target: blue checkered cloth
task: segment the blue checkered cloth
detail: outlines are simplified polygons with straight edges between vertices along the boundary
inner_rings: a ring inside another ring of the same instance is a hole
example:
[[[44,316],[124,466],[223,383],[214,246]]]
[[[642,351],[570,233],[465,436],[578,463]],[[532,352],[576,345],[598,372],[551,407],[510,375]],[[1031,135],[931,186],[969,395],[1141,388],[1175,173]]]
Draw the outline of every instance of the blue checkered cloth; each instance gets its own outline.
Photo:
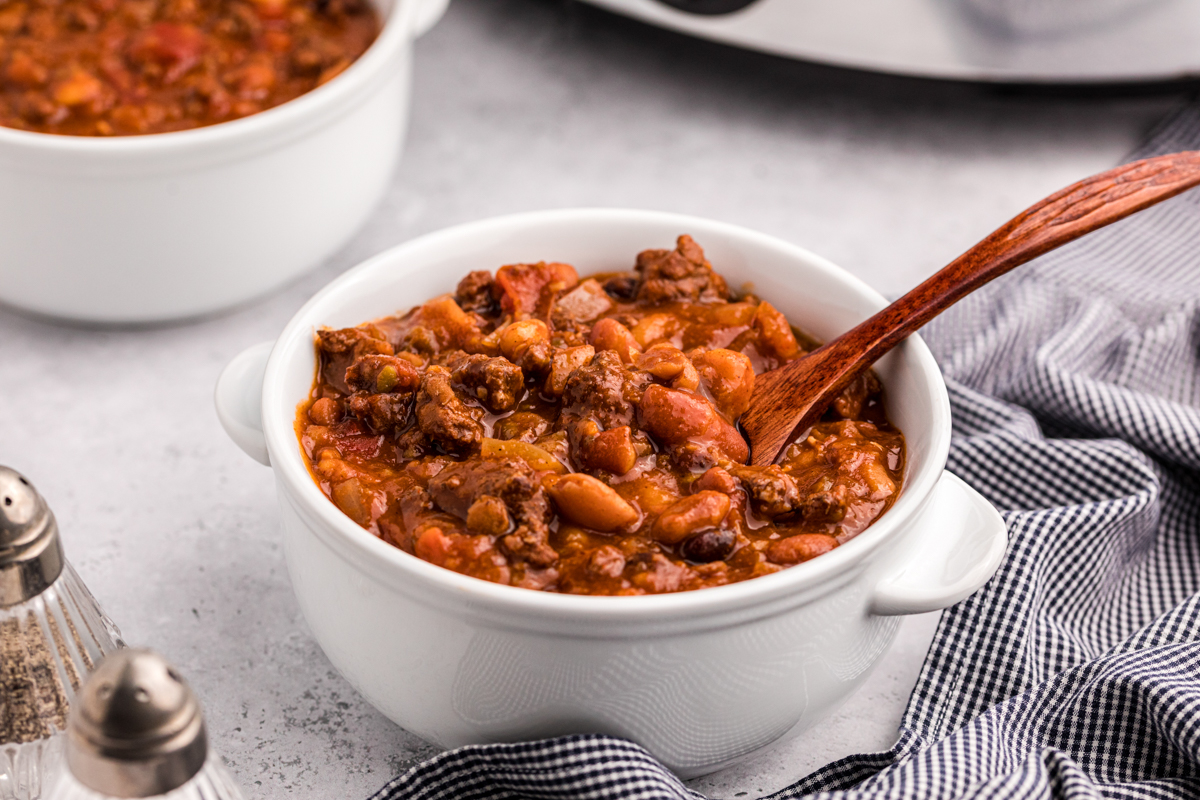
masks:
[[[1200,190],[1192,191],[1041,258],[970,296],[922,332],[943,366],[952,404],[955,434],[948,466],[1004,512],[1011,544],[999,571],[986,587],[944,613],[891,751],[842,758],[772,796],[778,800],[818,794],[830,798],[1200,798]],[[698,797],[636,744],[601,736],[575,736],[530,743],[466,747],[439,755],[392,781],[371,800],[506,800],[521,798],[676,800]],[[1200,148],[1200,108],[1188,108],[1166,121],[1135,158]]]

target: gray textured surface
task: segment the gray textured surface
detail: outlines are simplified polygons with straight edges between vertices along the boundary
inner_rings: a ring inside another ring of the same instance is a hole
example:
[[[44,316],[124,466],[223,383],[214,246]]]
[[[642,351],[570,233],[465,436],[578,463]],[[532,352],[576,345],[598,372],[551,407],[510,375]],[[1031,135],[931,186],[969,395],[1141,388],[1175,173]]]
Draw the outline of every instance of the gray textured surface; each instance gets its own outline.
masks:
[[[1019,209],[1059,186],[1114,163],[1170,105],[1173,98],[1068,100],[994,95],[963,87],[905,81],[790,64],[680,38],[570,4],[537,0],[455,0],[448,17],[418,45],[414,119],[404,160],[387,200],[354,242],[316,272],[251,307],[197,324],[144,331],[99,331],[57,326],[0,310],[0,461],[26,472],[46,495],[60,518],[69,557],[133,643],[155,646],[179,664],[206,703],[212,735],[251,797],[364,798],[400,769],[436,751],[382,718],[339,678],[313,643],[293,601],[279,547],[271,473],[240,453],[220,431],[210,400],[219,369],[242,348],[274,336],[304,299],[342,270],[383,248],[446,225],[519,210],[578,205],[636,206],[693,213],[747,225],[810,247],[892,294],[910,286]],[[895,650],[861,694],[818,729],[738,767],[692,783],[719,797],[753,797],[781,787],[827,760],[864,748],[887,748],[935,621],[927,617],[908,621]]]

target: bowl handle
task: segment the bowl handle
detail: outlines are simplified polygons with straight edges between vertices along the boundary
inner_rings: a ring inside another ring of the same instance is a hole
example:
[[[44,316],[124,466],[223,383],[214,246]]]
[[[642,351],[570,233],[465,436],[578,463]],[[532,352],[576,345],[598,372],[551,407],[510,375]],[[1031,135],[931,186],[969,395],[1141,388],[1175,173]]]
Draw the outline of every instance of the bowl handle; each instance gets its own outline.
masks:
[[[914,535],[899,543],[900,567],[875,588],[870,607],[872,613],[885,616],[923,613],[946,608],[967,597],[985,584],[998,568],[1007,547],[1007,529],[1002,517],[987,500],[952,473],[945,471],[935,488],[930,503],[914,522]]]
[[[262,464],[269,466],[270,461],[262,423],[262,386],[267,363],[275,342],[267,341],[248,348],[232,359],[219,376],[214,393],[214,400],[218,417],[228,436],[247,454]]]
[[[448,8],[449,0],[414,0],[416,4],[412,25],[413,37],[416,38],[422,36],[432,28],[442,17]]]

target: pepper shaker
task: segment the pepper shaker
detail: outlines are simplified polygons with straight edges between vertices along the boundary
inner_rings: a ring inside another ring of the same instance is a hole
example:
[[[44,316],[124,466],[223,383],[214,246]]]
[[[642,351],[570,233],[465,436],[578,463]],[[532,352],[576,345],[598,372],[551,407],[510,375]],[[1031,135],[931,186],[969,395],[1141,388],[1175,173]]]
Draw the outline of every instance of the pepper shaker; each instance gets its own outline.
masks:
[[[169,798],[173,800],[244,800],[236,784],[221,765],[219,757],[209,750],[202,712],[195,694],[166,660],[152,650],[124,649],[107,656],[85,683],[69,717],[65,769],[47,800],[107,800],[111,798]]]
[[[38,800],[59,766],[69,709],[84,679],[105,654],[124,646],[118,632],[64,556],[55,519],[42,497],[25,477],[8,467],[0,466],[0,800]]]

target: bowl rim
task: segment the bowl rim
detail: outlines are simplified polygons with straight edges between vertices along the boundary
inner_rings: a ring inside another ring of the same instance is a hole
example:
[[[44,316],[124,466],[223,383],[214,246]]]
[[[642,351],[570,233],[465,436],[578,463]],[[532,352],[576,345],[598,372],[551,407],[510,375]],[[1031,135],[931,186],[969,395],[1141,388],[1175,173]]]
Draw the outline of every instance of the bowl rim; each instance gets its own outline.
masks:
[[[784,603],[792,605],[836,582],[901,534],[925,507],[944,469],[950,442],[950,414],[948,394],[938,366],[927,346],[914,334],[894,351],[916,368],[935,401],[929,411],[933,436],[928,459],[908,478],[896,503],[878,522],[830,553],[772,574],[722,586],[657,595],[619,596],[571,595],[525,589],[474,578],[429,563],[377,538],[345,516],[319,489],[305,465],[293,426],[295,406],[303,399],[282,397],[283,376],[290,363],[284,357],[298,358],[319,322],[310,318],[322,305],[343,295],[354,295],[361,282],[418,254],[428,254],[467,237],[482,241],[501,233],[552,225],[656,223],[701,237],[717,237],[771,250],[835,278],[849,294],[858,293],[882,308],[888,301],[857,277],[821,257],[778,238],[743,227],[699,217],[656,211],[614,208],[577,208],[519,213],[483,219],[431,232],[377,254],[340,275],[312,296],[291,318],[275,341],[265,371],[262,390],[263,428],[273,472],[298,512],[319,524],[313,529],[337,555],[360,571],[367,571],[423,603],[436,603],[434,592],[510,620],[568,620],[598,622],[709,619],[711,625],[723,624],[724,615]],[[282,404],[293,411],[287,419],[278,419],[271,413]]]
[[[231,146],[243,141],[285,133],[308,120],[333,114],[346,98],[363,92],[393,60],[396,53],[411,43],[416,0],[371,0],[384,19],[379,34],[362,55],[330,81],[281,104],[241,118],[185,130],[109,137],[85,136],[28,131],[0,126],[0,147],[54,155],[127,156],[131,154],[176,155],[181,151]]]

